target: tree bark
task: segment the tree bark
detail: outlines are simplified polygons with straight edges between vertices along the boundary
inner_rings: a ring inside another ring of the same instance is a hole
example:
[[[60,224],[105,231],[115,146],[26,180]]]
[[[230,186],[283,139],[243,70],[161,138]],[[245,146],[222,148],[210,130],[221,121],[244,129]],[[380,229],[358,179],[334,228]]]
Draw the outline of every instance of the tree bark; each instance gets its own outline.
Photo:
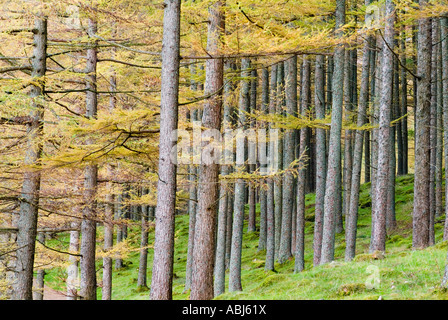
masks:
[[[430,175],[430,134],[429,130],[431,87],[431,20],[427,18],[418,19],[419,32],[418,30],[417,73],[420,78],[417,84],[417,103],[415,117],[416,124],[415,135],[415,171],[414,194],[413,229],[413,248],[426,248],[429,244],[430,205],[429,201]],[[425,6],[428,1],[420,0],[419,3],[421,7]]]
[[[359,194],[361,178],[362,156],[364,137],[364,130],[356,130],[354,134],[355,136],[353,166],[353,173],[351,183],[351,189],[349,210],[346,217],[346,227],[345,231],[346,239],[345,261],[350,261],[355,257],[356,251],[356,243],[357,227],[359,200]],[[366,122],[367,108],[368,104],[369,90],[370,60],[370,47],[373,39],[370,37],[365,40],[363,50],[361,78],[359,102],[358,108],[357,125],[358,127],[362,127]],[[370,3],[366,0],[366,4]],[[365,170],[370,169],[366,167]]]
[[[328,164],[327,170],[326,189],[324,207],[324,220],[321,259],[321,264],[330,263],[334,258],[335,234],[335,225],[336,215],[341,213],[336,212],[337,197],[340,197],[340,191],[336,182],[340,174],[341,152],[342,110],[343,100],[344,55],[345,49],[341,44],[335,49],[334,60],[332,107],[331,125],[329,141]],[[342,37],[344,32],[339,29],[345,24],[345,8],[346,4],[345,0],[337,0],[336,5],[336,33],[338,37]]]
[[[258,250],[266,250],[267,230],[267,189],[260,187],[260,229]],[[264,114],[268,114],[269,102],[269,72],[267,68],[263,68],[262,75],[262,86],[261,90],[262,98],[261,112]],[[261,162],[260,166],[260,170],[263,174],[267,174],[267,147],[266,143],[262,145],[259,144],[259,157]],[[260,128],[265,128],[264,124],[259,124]]]
[[[81,224],[81,246],[80,250],[81,258],[80,264],[81,272],[80,295],[82,300],[97,300],[97,287],[95,261],[96,241],[96,194],[98,174],[98,166],[89,164],[84,168],[84,183],[83,200],[84,204],[83,213],[83,218]],[[86,96],[86,117],[94,119],[97,115],[97,85],[96,81],[97,55],[97,48],[91,48],[87,50],[87,61],[86,72],[87,70],[86,87],[87,91]],[[97,23],[95,19],[90,18],[88,31],[90,38],[97,34]]]
[[[241,267],[242,245],[242,241],[244,218],[245,196],[245,182],[243,178],[238,178],[235,184],[234,203],[234,211],[232,239],[229,273],[229,292],[242,291],[241,278]],[[245,134],[246,124],[246,113],[249,108],[250,99],[249,95],[250,91],[250,80],[249,80],[251,64],[249,59],[246,58],[241,61],[241,75],[242,79],[241,84],[239,100],[239,116],[240,130],[236,138],[236,172],[241,173],[246,170],[245,162],[246,158],[246,138]]]
[[[159,161],[158,173],[159,177],[157,195],[156,220],[153,267],[150,299],[155,300],[172,300],[172,292],[173,263],[174,247],[174,232],[176,192],[176,180],[177,167],[170,158],[172,150],[175,149],[175,142],[172,138],[173,134],[177,128],[178,120],[179,63],[180,49],[180,20],[181,0],[165,0],[164,4],[162,62],[160,122]]]
[[[282,217],[283,213],[282,202],[282,196],[283,190],[282,181],[278,178],[274,180],[274,197],[275,219],[275,253],[276,261],[279,257],[280,249],[280,245],[282,230]],[[279,62],[277,66],[277,89],[275,113],[278,115],[283,115],[283,105],[285,101],[284,96],[285,83],[284,78],[284,62]],[[283,168],[283,141],[281,137],[282,131],[281,129],[277,129],[279,133],[279,137],[276,142],[275,155],[274,154],[275,159],[274,163],[275,167],[275,171],[278,172]]]
[[[442,80],[443,94],[442,98],[443,104],[443,125],[444,133],[445,149],[445,164],[448,164],[448,150],[446,142],[448,141],[448,76],[448,17],[441,17],[441,35],[442,43],[441,41],[442,71]],[[443,239],[444,241],[448,240],[448,201],[445,201],[445,225]],[[445,174],[445,199],[448,199],[448,175]]]
[[[392,51],[394,47],[394,26],[395,20],[393,0],[386,0],[386,17],[387,17],[384,35],[384,39],[382,57],[382,90],[380,95],[379,116],[378,143],[378,160],[376,189],[374,198],[375,204],[373,207],[375,219],[374,226],[375,231],[370,248],[371,252],[378,251],[385,252],[386,230],[386,219],[389,209],[388,205],[389,177],[391,161],[391,141],[390,137],[391,133],[391,129],[390,125],[391,121],[392,96],[393,76],[393,63],[394,57]]]
[[[320,264],[322,241],[322,235],[324,208],[325,192],[326,170],[326,134],[325,129],[316,128],[316,189],[315,212],[315,218],[313,248],[314,254],[313,261],[313,265],[316,266]],[[325,65],[325,57],[321,55],[316,56],[315,73],[315,99],[316,119],[325,119],[325,73],[324,69]]]
[[[274,183],[273,178],[269,176],[267,179],[268,190],[267,188],[267,219],[266,254],[265,271],[274,271],[275,251],[275,217],[274,194]],[[269,111],[270,115],[275,114],[275,110],[277,86],[277,65],[272,65],[270,73],[270,87],[269,85],[270,92]],[[269,139],[268,154],[268,175],[272,174],[274,162],[275,142]],[[273,125],[269,124],[269,131],[270,139],[273,135]]]
[[[282,222],[278,262],[281,264],[291,257],[292,251],[291,247],[292,227],[293,205],[294,177],[291,172],[286,172],[283,177],[282,185],[283,189],[282,200]],[[285,84],[286,106],[286,116],[296,116],[297,112],[297,56],[294,56],[285,62]],[[295,158],[294,137],[294,132],[291,128],[284,131],[284,136],[283,140],[284,144],[283,165],[284,169],[288,168]]]
[[[139,266],[138,270],[137,283],[137,288],[139,289],[143,288],[147,288],[147,275],[148,253],[148,238],[149,234],[148,229],[148,213],[147,206],[145,206],[145,210],[141,210],[141,228],[140,247]]]
[[[34,263],[35,245],[37,231],[38,211],[41,175],[39,170],[31,169],[27,169],[24,173],[21,195],[19,218],[17,224],[18,230],[16,242],[18,247],[15,271],[16,271],[12,299],[15,300],[32,300],[33,267]],[[39,100],[40,100],[44,92],[46,65],[47,53],[47,19],[39,17],[35,19],[35,30],[33,42],[32,75],[34,82],[39,82],[39,85],[32,84],[29,96],[33,100],[33,104],[30,116],[32,120],[26,127],[27,134],[26,139],[26,151],[24,163],[25,166],[34,166],[39,165],[39,161],[42,153],[42,144],[39,139],[43,132],[43,125],[44,109]]]
[[[215,267],[214,272],[215,276],[214,281],[214,295],[218,296],[225,292],[226,251],[227,243],[227,231],[228,215],[232,215],[232,211],[229,210],[229,200],[230,196],[228,192],[229,184],[225,181],[221,181],[220,184],[218,216],[218,222],[217,241],[215,257]],[[234,89],[231,83],[227,82],[224,87],[224,95],[223,99],[224,103],[223,126],[224,135],[226,136],[231,133],[232,127],[231,116],[232,108],[228,100]],[[222,158],[225,160],[221,167],[221,176],[227,176],[230,172],[230,167],[226,164],[233,162],[233,150],[224,149]],[[226,69],[230,71],[231,65],[227,63]]]
[[[74,255],[70,255],[68,259],[70,264],[67,269],[67,300],[76,300],[78,296],[78,290],[79,262],[79,258]],[[69,252],[78,253],[79,249],[79,239],[80,233],[78,230],[74,230],[70,232]],[[80,223],[77,220],[71,223],[71,228],[77,229],[80,227]]]
[[[296,230],[295,264],[294,272],[300,272],[304,270],[304,266],[305,260],[304,256],[305,242],[305,204],[306,182],[306,176],[307,164],[309,164],[309,159],[302,158],[301,164],[301,168],[299,168],[297,183],[297,205]],[[310,62],[308,57],[304,56],[303,61],[303,67],[302,90],[300,116],[305,117],[308,115],[310,106],[310,76],[311,78]],[[306,126],[300,130],[299,155],[305,157],[308,150],[308,145],[307,143],[309,130]]]

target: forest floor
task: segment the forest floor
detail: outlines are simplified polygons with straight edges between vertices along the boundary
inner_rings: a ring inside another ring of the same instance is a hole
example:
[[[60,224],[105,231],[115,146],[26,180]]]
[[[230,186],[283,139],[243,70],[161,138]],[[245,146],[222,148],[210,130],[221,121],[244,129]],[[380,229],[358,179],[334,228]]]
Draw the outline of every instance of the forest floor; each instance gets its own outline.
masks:
[[[435,226],[436,245],[424,250],[412,250],[413,175],[397,177],[396,192],[396,206],[397,228],[388,234],[385,257],[369,254],[371,203],[369,192],[371,185],[365,184],[361,186],[357,242],[357,255],[353,262],[344,262],[345,247],[344,232],[336,235],[335,261],[327,265],[312,267],[313,254],[312,249],[314,211],[314,194],[306,195],[306,230],[305,271],[294,274],[294,257],[281,265],[275,263],[275,272],[265,272],[264,267],[265,251],[258,251],[258,232],[247,233],[246,224],[243,245],[242,270],[242,281],[243,291],[234,293],[227,292],[215,299],[267,300],[322,299],[391,299],[438,299],[448,300],[448,291],[439,288],[447,257],[447,242],[442,242],[444,217],[437,217]],[[124,257],[125,267],[114,272],[112,299],[117,300],[137,300],[149,298],[149,288],[137,289],[137,282],[140,234],[140,228],[138,224],[129,228],[127,244],[132,250]],[[176,216],[173,299],[188,299],[188,293],[184,291],[188,236],[188,215]],[[60,280],[64,270],[49,270],[47,284],[63,291],[64,285]],[[154,242],[154,233],[152,229],[149,238],[150,247],[148,258],[148,283],[151,278],[151,266],[153,250],[151,246]],[[98,270],[101,270],[101,261],[98,261]],[[97,275],[100,283],[101,272]],[[99,298],[102,290],[98,290]]]

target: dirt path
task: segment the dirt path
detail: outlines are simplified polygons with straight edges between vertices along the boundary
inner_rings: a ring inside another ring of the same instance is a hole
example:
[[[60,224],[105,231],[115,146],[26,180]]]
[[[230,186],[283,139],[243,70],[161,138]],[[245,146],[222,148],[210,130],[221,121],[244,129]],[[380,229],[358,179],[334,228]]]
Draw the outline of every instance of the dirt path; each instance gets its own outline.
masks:
[[[65,293],[52,289],[46,286],[44,286],[44,300],[66,300],[66,296]]]
[[[43,300],[66,300],[66,296],[65,292],[61,292],[53,289],[45,285],[44,286],[44,295]],[[34,286],[36,285],[34,281]],[[35,282],[35,279],[34,280]]]

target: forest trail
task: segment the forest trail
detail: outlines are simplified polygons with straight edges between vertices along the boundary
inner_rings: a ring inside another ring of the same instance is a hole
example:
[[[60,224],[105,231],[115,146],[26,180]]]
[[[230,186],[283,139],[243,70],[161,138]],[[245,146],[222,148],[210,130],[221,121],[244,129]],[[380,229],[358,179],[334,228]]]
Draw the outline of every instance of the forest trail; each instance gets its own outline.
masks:
[[[66,294],[63,292],[55,290],[45,285],[44,286],[44,295],[43,300],[66,300]],[[34,278],[34,285],[33,283],[34,288],[33,289],[36,287],[36,283]]]
[[[47,286],[44,286],[44,300],[66,300],[66,295],[63,293],[59,291],[52,289]]]

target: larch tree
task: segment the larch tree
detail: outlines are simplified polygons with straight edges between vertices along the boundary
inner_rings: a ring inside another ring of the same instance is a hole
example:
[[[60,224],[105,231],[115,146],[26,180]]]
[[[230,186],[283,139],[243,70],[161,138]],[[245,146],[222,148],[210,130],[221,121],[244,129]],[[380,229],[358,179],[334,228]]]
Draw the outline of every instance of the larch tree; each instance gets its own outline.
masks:
[[[294,272],[299,272],[303,271],[305,267],[305,256],[304,252],[305,248],[305,204],[306,182],[306,175],[307,167],[309,164],[309,160],[305,159],[308,149],[308,145],[307,143],[309,131],[307,127],[305,127],[300,129],[299,151],[299,156],[302,157],[301,162],[301,166],[299,170],[297,182],[297,205],[296,228],[295,260]],[[310,111],[310,107],[311,97],[309,96],[311,83],[311,64],[308,56],[303,56],[303,69],[301,85],[302,87],[302,92],[300,108],[300,116],[306,119]]]
[[[391,153],[390,142],[391,128],[390,124],[391,120],[392,98],[393,71],[393,63],[394,57],[393,53],[394,43],[394,29],[395,17],[393,1],[389,0],[386,3],[386,22],[384,36],[382,63],[382,90],[380,95],[379,116],[378,147],[378,160],[376,189],[373,208],[374,212],[372,214],[375,218],[373,227],[375,231],[373,236],[370,251],[385,251],[386,233],[386,221],[387,213],[390,208],[388,208],[389,174],[389,168],[391,160]]]
[[[334,67],[332,89],[331,129],[329,135],[329,145],[327,171],[324,211],[323,236],[321,254],[321,264],[330,263],[334,258],[336,216],[341,212],[336,212],[337,208],[338,197],[340,197],[340,191],[338,188],[337,180],[340,175],[341,151],[342,112],[343,98],[343,86],[345,55],[345,49],[343,45],[336,46],[334,57]],[[338,37],[343,37],[342,27],[345,23],[345,18],[346,4],[345,0],[336,0],[336,33]]]
[[[241,267],[242,249],[243,233],[244,219],[245,197],[245,182],[243,178],[238,178],[235,183],[234,202],[234,212],[231,251],[229,271],[229,292],[242,291],[241,276]],[[236,136],[236,166],[235,171],[240,174],[246,172],[246,161],[247,139],[245,131],[247,127],[247,114],[250,104],[250,82],[249,78],[250,74],[251,62],[248,58],[241,59],[241,78],[242,76],[239,98],[239,110],[238,117],[239,127]]]
[[[418,20],[418,38],[417,61],[417,75],[420,77],[417,82],[417,101],[415,117],[415,171],[414,194],[413,227],[413,248],[426,248],[429,244],[430,205],[429,200],[430,176],[430,134],[429,129],[431,93],[431,49],[432,45],[431,30],[431,19],[424,17]],[[422,9],[428,2],[424,0],[420,0],[419,4]]]
[[[81,258],[80,265],[81,271],[80,294],[82,300],[96,300],[97,296],[97,286],[95,260],[96,254],[96,200],[98,173],[98,165],[88,165],[84,168],[84,183],[83,198],[84,202],[83,217],[81,224],[81,239],[80,250]],[[97,48],[95,47],[87,49],[86,80],[86,117],[94,119],[97,115],[98,102],[97,97]],[[97,32],[97,21],[93,18],[89,18],[88,23],[88,34],[93,39]]]
[[[284,263],[292,254],[291,241],[292,243],[292,226],[294,190],[294,176],[292,172],[285,172],[282,183],[283,184],[282,205],[282,222],[280,242],[279,257],[278,259],[279,263]],[[286,116],[296,116],[297,112],[297,56],[293,56],[293,57],[285,61],[285,89],[286,111]],[[283,166],[286,170],[293,162],[295,157],[294,138],[294,130],[290,129],[285,129],[283,141],[284,143]]]
[[[35,20],[33,44],[32,71],[31,75],[34,81],[31,87],[29,95],[33,104],[26,130],[27,132],[26,139],[27,143],[24,164],[28,167],[24,173],[21,194],[19,217],[17,223],[17,247],[15,273],[15,282],[13,285],[13,300],[32,300],[33,270],[37,229],[41,175],[38,167],[42,154],[42,143],[40,140],[43,132],[44,106],[43,96],[45,88],[45,80],[47,53],[47,18],[38,15]]]
[[[214,297],[213,281],[214,261],[215,240],[216,218],[219,200],[219,174],[221,154],[220,150],[213,149],[208,153],[202,152],[199,170],[198,193],[198,201],[193,254],[193,270],[190,299],[195,300],[208,300]],[[205,95],[212,95],[204,106],[202,120],[202,127],[211,133],[210,144],[219,139],[219,135],[221,127],[223,82],[224,64],[223,59],[207,59],[206,67]],[[207,50],[211,55],[218,55],[220,51],[220,43],[225,25],[224,11],[225,1],[217,1],[209,7],[209,16]]]
[[[325,193],[326,169],[326,133],[324,128],[316,128],[316,195],[315,220],[313,244],[313,264],[316,266],[320,264],[320,260],[322,243],[322,234]],[[325,56],[321,55],[316,56],[315,69],[315,103],[316,119],[325,119]]]
[[[158,174],[159,178],[157,190],[157,203],[155,215],[156,221],[153,266],[150,299],[155,300],[172,300],[172,292],[173,262],[174,250],[174,229],[176,196],[177,166],[171,158],[172,150],[176,148],[173,136],[177,130],[178,120],[179,70],[180,58],[180,22],[181,0],[165,0],[164,5],[162,53],[161,96],[159,157]]]
[[[272,175],[273,172],[275,147],[275,141],[273,140],[274,134],[273,135],[274,128],[271,122],[269,126],[268,159],[268,173],[269,175],[266,182],[267,184],[267,204],[266,227],[266,256],[265,271],[274,270],[275,252],[275,216],[274,193],[274,183]],[[268,107],[269,114],[275,114],[275,110],[277,86],[277,65],[271,66],[269,82],[269,109]]]
[[[445,111],[448,105],[448,38],[448,18],[444,16],[441,20],[441,38],[442,40],[441,45],[442,61],[441,61],[443,73],[442,76],[442,82],[443,94],[442,98],[444,111],[443,114],[443,118],[444,140],[448,142],[448,112]],[[446,219],[445,222],[444,234],[443,237],[444,241],[448,240],[448,219]],[[445,175],[445,198],[448,198],[448,177]],[[445,209],[444,211],[446,216],[448,212],[448,200],[445,203]],[[445,147],[445,163],[448,163],[448,153]]]
[[[351,183],[351,188],[350,203],[346,218],[346,227],[345,231],[346,239],[346,245],[345,260],[350,261],[355,257],[356,251],[356,242],[357,226],[359,202],[359,195],[361,178],[362,158],[363,153],[364,131],[362,130],[356,130],[354,133],[354,150],[353,167]],[[362,63],[361,79],[357,120],[357,126],[362,127],[366,122],[369,92],[370,58],[370,47],[373,40],[371,36],[364,40]],[[370,4],[370,0],[366,0],[366,4]],[[369,169],[367,166],[365,170]]]

